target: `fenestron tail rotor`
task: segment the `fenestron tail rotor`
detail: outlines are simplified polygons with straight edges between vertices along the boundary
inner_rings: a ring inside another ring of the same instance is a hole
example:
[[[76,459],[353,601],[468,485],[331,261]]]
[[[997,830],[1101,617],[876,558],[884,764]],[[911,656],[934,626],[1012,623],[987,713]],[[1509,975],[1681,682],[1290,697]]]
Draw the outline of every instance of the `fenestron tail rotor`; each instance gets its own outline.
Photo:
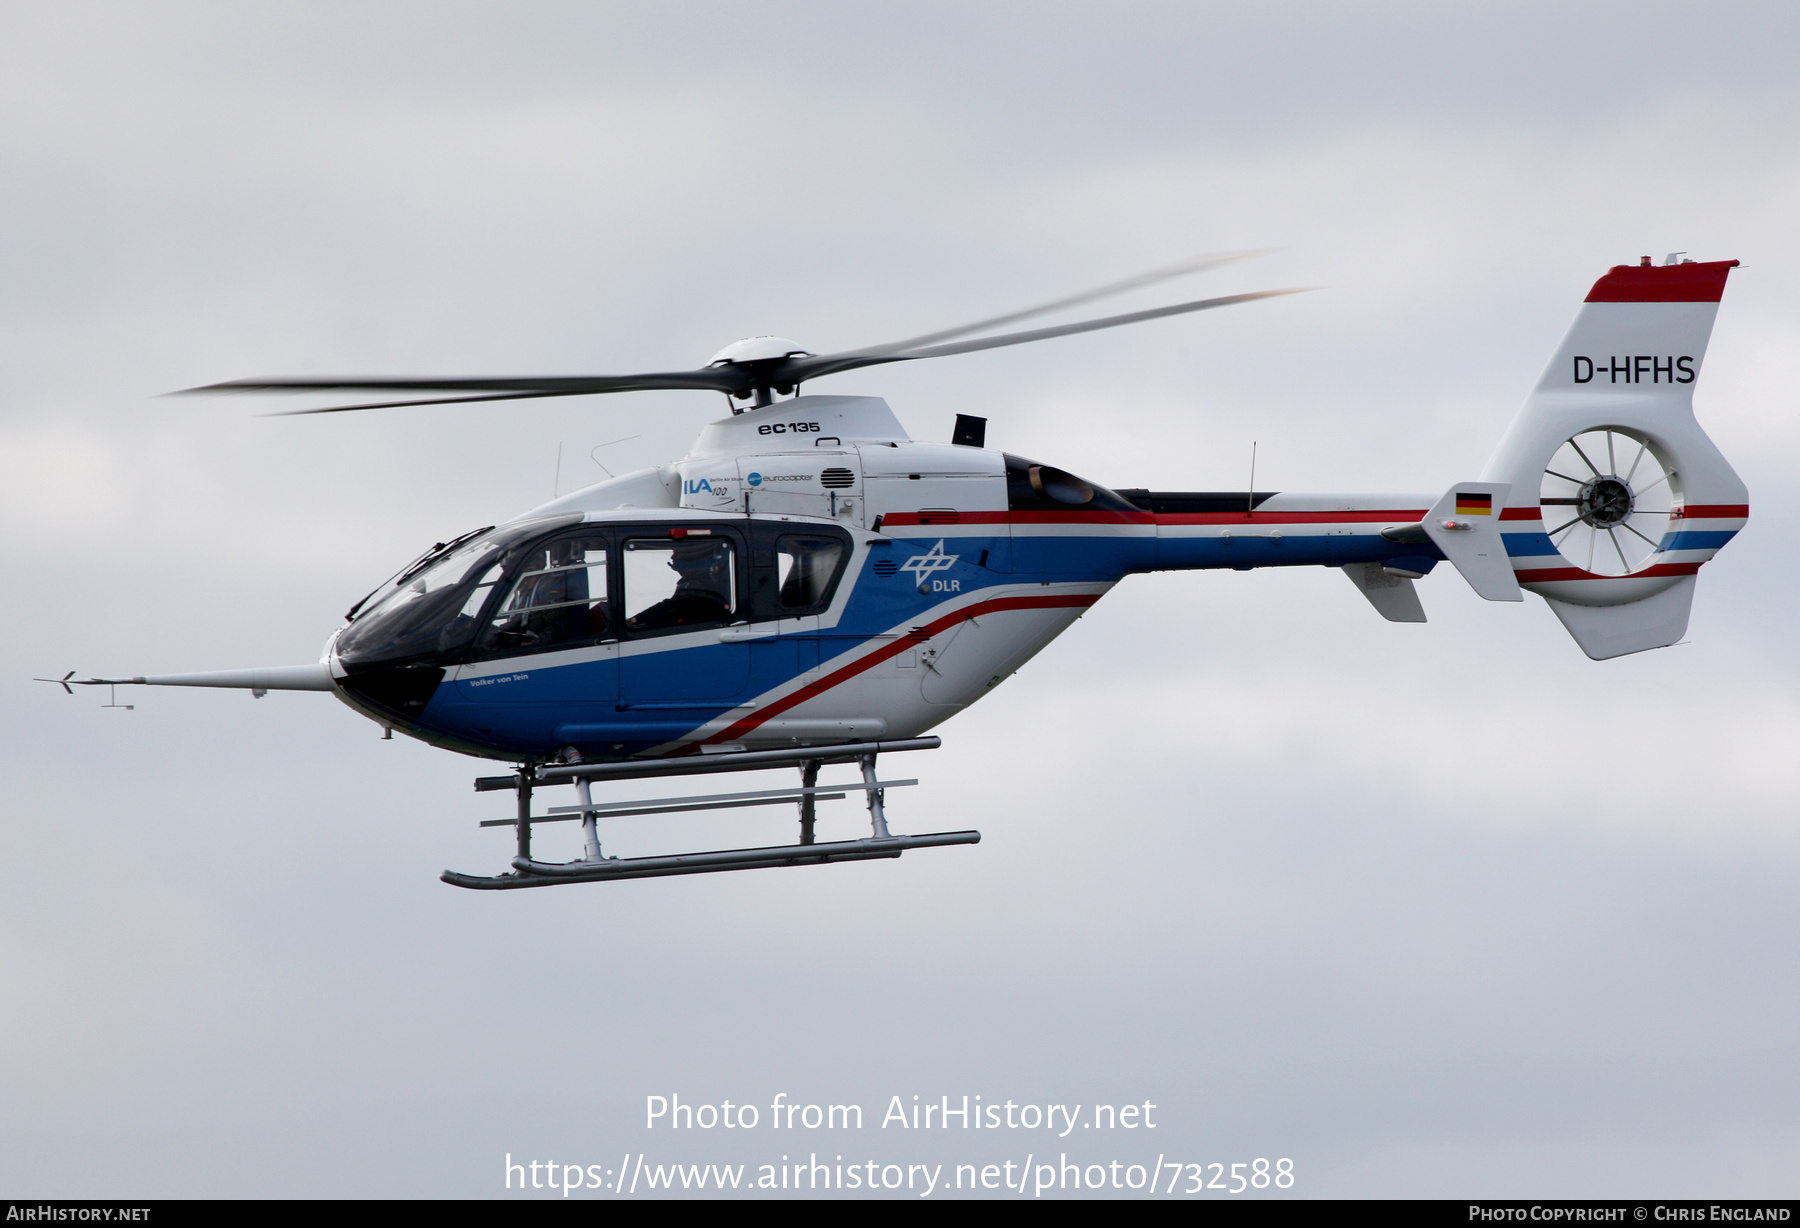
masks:
[[[1563,442],[1544,470],[1540,499],[1546,533],[1566,561],[1596,576],[1623,576],[1637,571],[1659,547],[1668,527],[1675,492],[1670,488],[1674,473],[1639,432],[1608,426],[1588,429]]]
[[[441,394],[283,412],[281,416],[347,412],[368,409],[531,399],[635,391],[691,389],[723,392],[735,401],[754,399],[754,406],[769,405],[773,394],[790,394],[806,381],[863,367],[1000,348],[1301,292],[1287,289],[1224,296],[1049,327],[979,338],[972,335],[1210,269],[1263,253],[1239,252],[1202,256],[1020,310],[886,344],[821,355],[784,345],[777,354],[741,343],[726,350],[708,366],[697,370],[619,375],[416,378],[368,377],[286,377],[241,379],[182,390],[186,394],[346,393]]]

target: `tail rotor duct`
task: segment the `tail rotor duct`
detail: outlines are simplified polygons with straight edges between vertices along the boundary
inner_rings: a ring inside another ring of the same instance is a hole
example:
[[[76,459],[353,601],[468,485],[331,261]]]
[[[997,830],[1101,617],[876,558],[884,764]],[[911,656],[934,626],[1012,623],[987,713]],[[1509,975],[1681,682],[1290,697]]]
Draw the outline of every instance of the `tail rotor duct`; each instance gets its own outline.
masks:
[[[1675,496],[1675,470],[1642,433],[1615,425],[1584,429],[1559,445],[1543,472],[1540,499],[1546,532],[1566,562],[1597,576],[1627,576],[1647,566],[1666,535]]]

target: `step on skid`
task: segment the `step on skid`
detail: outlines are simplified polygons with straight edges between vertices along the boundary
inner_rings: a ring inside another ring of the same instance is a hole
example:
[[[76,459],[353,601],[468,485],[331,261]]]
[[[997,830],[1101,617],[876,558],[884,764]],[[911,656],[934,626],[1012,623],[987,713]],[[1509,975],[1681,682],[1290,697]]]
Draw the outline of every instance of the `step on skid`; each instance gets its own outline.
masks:
[[[476,779],[476,791],[512,790],[518,799],[515,818],[483,821],[480,826],[513,826],[518,846],[510,874],[479,876],[446,870],[440,878],[451,885],[480,890],[500,890],[615,880],[896,858],[908,849],[979,843],[978,831],[945,832],[908,836],[889,833],[884,810],[885,789],[918,784],[917,780],[877,780],[876,756],[884,752],[936,749],[942,742],[934,737],[773,750],[728,752],[591,764],[525,765],[511,775]],[[606,857],[600,849],[597,819],[790,804],[799,806],[801,831],[798,844],[629,858]],[[593,803],[590,786],[597,782],[786,768],[799,768],[802,784],[793,788],[626,801]],[[814,841],[815,802],[843,798],[854,792],[866,793],[872,830],[867,838],[819,843]],[[581,821],[584,837],[584,856],[572,862],[542,862],[531,857],[531,828],[538,823]],[[579,804],[531,814],[531,797],[538,786],[574,784]],[[863,782],[820,786],[817,775],[822,764],[860,764]]]

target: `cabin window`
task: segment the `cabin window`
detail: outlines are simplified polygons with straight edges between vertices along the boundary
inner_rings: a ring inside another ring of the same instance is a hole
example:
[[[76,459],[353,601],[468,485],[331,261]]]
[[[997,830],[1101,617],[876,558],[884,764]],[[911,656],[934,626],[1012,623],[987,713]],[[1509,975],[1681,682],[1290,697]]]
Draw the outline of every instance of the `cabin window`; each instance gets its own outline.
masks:
[[[480,648],[499,653],[539,650],[594,641],[607,635],[609,628],[607,564],[609,546],[605,538],[579,537],[551,541],[528,552],[504,599],[489,618]]]
[[[696,535],[678,539],[632,539],[625,542],[622,556],[624,564],[625,627],[635,633],[730,620],[737,610],[736,554],[732,542],[721,537]]]
[[[782,536],[777,541],[776,560],[778,575],[778,604],[785,610],[805,609],[823,604],[828,598],[832,581],[844,552],[844,543],[837,538],[820,536]]]

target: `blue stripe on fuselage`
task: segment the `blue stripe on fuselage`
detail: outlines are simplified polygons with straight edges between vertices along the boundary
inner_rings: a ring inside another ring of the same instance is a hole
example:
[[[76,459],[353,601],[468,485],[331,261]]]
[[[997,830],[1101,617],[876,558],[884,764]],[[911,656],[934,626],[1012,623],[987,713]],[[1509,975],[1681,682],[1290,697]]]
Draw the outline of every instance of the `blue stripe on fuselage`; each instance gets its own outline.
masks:
[[[1684,550],[1717,549],[1728,543],[1735,535],[1735,531],[1708,531],[1684,530],[1666,533],[1656,548],[1662,552]],[[1502,535],[1509,557],[1529,557],[1555,555],[1561,553],[1546,533],[1508,533]]]
[[[1214,569],[1225,568],[1240,569],[1286,566],[1330,566],[1381,561],[1402,556],[1443,560],[1443,553],[1432,543],[1400,545],[1375,533],[1292,534],[1275,539],[1265,536],[1251,536],[1235,533],[1228,539],[1211,536],[1158,538],[1155,566],[1144,570]],[[1279,531],[1279,526],[1258,527],[1261,532]]]
[[[1546,533],[1540,531],[1527,533],[1503,533],[1502,537],[1508,555],[1512,557],[1524,557],[1548,555],[1556,555],[1561,553]]]
[[[1717,549],[1728,543],[1736,534],[1736,530],[1714,531],[1682,530],[1667,533],[1659,544],[1658,549],[1662,551]]]

